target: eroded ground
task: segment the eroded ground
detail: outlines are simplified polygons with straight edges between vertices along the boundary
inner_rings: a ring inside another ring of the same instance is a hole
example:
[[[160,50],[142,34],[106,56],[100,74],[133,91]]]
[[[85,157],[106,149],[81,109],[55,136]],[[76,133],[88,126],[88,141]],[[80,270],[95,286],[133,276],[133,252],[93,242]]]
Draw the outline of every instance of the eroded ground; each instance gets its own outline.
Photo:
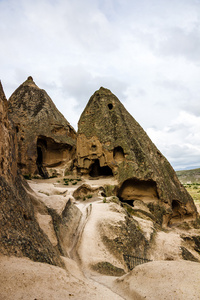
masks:
[[[32,190],[28,191],[34,203],[35,215],[40,226],[47,235],[52,244],[60,250],[65,265],[65,269],[41,263],[37,263],[25,258],[19,258],[0,256],[0,299],[10,300],[17,299],[99,299],[198,299],[200,292],[200,265],[198,261],[200,257],[199,252],[195,250],[195,242],[193,238],[199,234],[199,229],[168,228],[164,230],[155,226],[155,222],[148,216],[147,207],[139,200],[135,202],[135,208],[147,213],[133,215],[127,214],[127,210],[122,206],[117,198],[105,195],[105,185],[111,187],[118,183],[112,177],[89,180],[85,178],[73,178],[61,177],[46,180],[34,179],[28,182]],[[123,257],[124,253],[133,253],[137,256],[145,256],[153,261],[137,266],[130,273],[128,266]],[[188,255],[188,250],[194,262],[183,260],[183,254]],[[74,194],[83,183],[87,187]]]

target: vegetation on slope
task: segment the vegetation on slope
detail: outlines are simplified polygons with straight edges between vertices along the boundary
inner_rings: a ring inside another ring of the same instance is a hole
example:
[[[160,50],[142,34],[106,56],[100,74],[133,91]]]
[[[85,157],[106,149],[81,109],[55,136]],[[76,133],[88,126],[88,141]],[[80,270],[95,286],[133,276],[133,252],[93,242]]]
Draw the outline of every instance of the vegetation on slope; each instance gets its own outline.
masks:
[[[176,173],[178,177],[181,182],[181,183],[185,184],[190,183],[200,183],[200,168],[196,168],[198,169],[185,170],[181,171],[177,171]]]

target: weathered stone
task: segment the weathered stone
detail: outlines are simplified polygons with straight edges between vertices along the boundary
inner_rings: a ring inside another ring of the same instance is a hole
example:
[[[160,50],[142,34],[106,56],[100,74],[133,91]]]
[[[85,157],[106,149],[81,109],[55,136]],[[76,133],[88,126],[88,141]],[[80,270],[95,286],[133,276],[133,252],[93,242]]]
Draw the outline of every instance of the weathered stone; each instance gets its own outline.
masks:
[[[40,228],[34,216],[34,209],[30,199],[25,189],[26,183],[24,179],[17,173],[16,146],[16,135],[12,128],[12,126],[7,117],[7,101],[0,83],[0,150],[1,148],[0,157],[0,162],[1,166],[0,171],[0,247],[0,253],[5,255],[24,256],[28,257],[33,260],[61,266],[63,265],[59,255],[59,252],[55,250],[47,237]]]
[[[112,276],[121,276],[125,274],[124,270],[121,268],[116,267],[110,263],[108,262],[100,262],[96,264],[91,266],[91,268],[95,271],[96,271],[101,274]]]
[[[199,260],[195,257],[194,256],[189,250],[184,247],[181,247],[182,252],[182,256],[184,260],[194,261],[195,262],[199,262]]]
[[[13,121],[16,127],[18,144],[18,164],[23,174],[31,174],[31,175],[40,173],[43,177],[47,177],[48,175],[45,168],[56,166],[64,162],[65,163],[74,158],[76,139],[76,133],[75,131],[64,117],[58,110],[51,99],[46,92],[38,87],[33,81],[32,77],[28,77],[28,79],[21,85],[17,89],[11,96],[8,102],[9,108],[9,116]]]
[[[97,195],[96,196],[100,193],[104,193],[105,195],[105,191],[103,187],[96,188],[92,188],[92,187],[86,184],[83,184],[75,190],[73,194],[73,197],[76,199],[84,198],[85,197],[92,198],[93,195]]]
[[[16,154],[16,150],[17,144],[16,137],[14,133],[12,124],[9,122],[7,112],[8,104],[4,93],[3,88],[0,81],[0,176],[3,175],[7,180],[11,180],[14,176],[15,177],[17,173]]]
[[[79,224],[82,214],[78,207],[73,204],[71,200],[69,200],[66,204],[66,205],[60,216],[54,209],[48,209],[49,213],[52,217],[54,228],[56,235],[58,243],[57,247],[62,255],[68,257],[73,246],[75,234],[78,228]]]
[[[138,222],[131,217],[126,216],[124,221],[119,223],[118,226],[113,226],[106,223],[106,228],[104,223],[99,224],[99,229],[105,232],[102,238],[104,243],[109,251],[120,260],[124,255],[131,255],[139,257],[144,257],[145,259],[149,248],[149,243],[145,236],[143,232],[140,228]],[[112,235],[117,237],[113,238],[108,238],[112,236]]]
[[[81,116],[78,125],[77,150],[77,165],[78,171],[82,174],[88,174],[93,177],[104,175],[115,176],[120,182],[117,195],[121,200],[132,204],[136,200],[141,200],[146,203],[150,203],[151,212],[156,212],[157,207],[160,207],[159,213],[160,223],[164,225],[170,225],[187,220],[188,221],[195,220],[197,216],[197,212],[196,207],[191,197],[178,179],[175,172],[167,160],[155,146],[145,132],[132,116],[128,113],[116,96],[111,93],[108,89],[101,88],[93,94]]]

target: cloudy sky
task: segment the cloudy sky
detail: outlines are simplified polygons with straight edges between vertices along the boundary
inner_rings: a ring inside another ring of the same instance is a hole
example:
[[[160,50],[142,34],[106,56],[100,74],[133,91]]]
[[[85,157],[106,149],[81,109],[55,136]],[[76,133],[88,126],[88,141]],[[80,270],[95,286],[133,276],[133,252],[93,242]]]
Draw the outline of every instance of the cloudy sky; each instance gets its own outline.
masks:
[[[31,75],[38,86],[46,90],[58,108],[75,129],[81,113],[92,94],[102,86],[108,88],[117,96],[127,109],[146,131],[152,140],[176,170],[195,168],[200,167],[200,0],[71,0],[0,0],[0,78],[8,99],[14,90]]]

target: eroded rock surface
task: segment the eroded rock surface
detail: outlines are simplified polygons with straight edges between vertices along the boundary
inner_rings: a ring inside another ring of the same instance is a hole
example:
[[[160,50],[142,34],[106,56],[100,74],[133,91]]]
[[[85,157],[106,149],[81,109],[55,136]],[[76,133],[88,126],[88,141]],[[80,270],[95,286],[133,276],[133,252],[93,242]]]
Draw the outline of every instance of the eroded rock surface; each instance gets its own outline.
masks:
[[[3,175],[6,180],[10,180],[17,174],[16,153],[16,149],[17,145],[16,138],[12,125],[9,121],[8,118],[8,110],[7,112],[8,105],[3,89],[1,82],[0,83],[0,176],[2,176]]]
[[[46,92],[38,87],[33,81],[32,77],[28,77],[28,79],[21,85],[17,89],[11,96],[8,103],[9,107],[9,116],[13,121],[16,127],[18,144],[18,164],[23,174],[39,174],[45,177],[49,176],[45,168],[59,165],[64,162],[66,163],[75,157],[76,132],[75,131],[64,117],[58,110],[51,99]]]
[[[30,199],[24,187],[28,188],[24,179],[18,174],[17,170],[16,149],[17,145],[15,135],[15,131],[13,131],[12,126],[7,117],[7,101],[0,83],[0,150],[1,148],[0,157],[1,166],[0,171],[0,251],[3,255],[25,256],[35,261],[45,262],[56,265],[62,266],[63,264],[59,256],[59,252],[55,250],[47,237],[40,228],[34,216],[34,209]]]
[[[103,187],[93,188],[89,185],[87,184],[82,184],[81,186],[74,191],[73,196],[75,199],[86,198],[92,198],[93,196],[97,196],[99,194],[104,194],[105,192],[104,188]]]
[[[129,201],[132,206],[135,200],[142,200],[148,202],[152,213],[156,215],[159,210],[159,213],[160,223],[164,225],[171,225],[179,222],[195,220],[197,216],[197,211],[194,203],[191,197],[179,181],[175,172],[167,160],[160,152],[152,142],[145,132],[132,116],[127,112],[125,108],[115,95],[113,95],[109,89],[101,88],[93,94],[81,116],[78,125],[77,150],[77,165],[78,171],[82,174],[88,174],[92,177],[105,176],[114,176],[119,180],[120,184],[117,194],[122,201]]]

